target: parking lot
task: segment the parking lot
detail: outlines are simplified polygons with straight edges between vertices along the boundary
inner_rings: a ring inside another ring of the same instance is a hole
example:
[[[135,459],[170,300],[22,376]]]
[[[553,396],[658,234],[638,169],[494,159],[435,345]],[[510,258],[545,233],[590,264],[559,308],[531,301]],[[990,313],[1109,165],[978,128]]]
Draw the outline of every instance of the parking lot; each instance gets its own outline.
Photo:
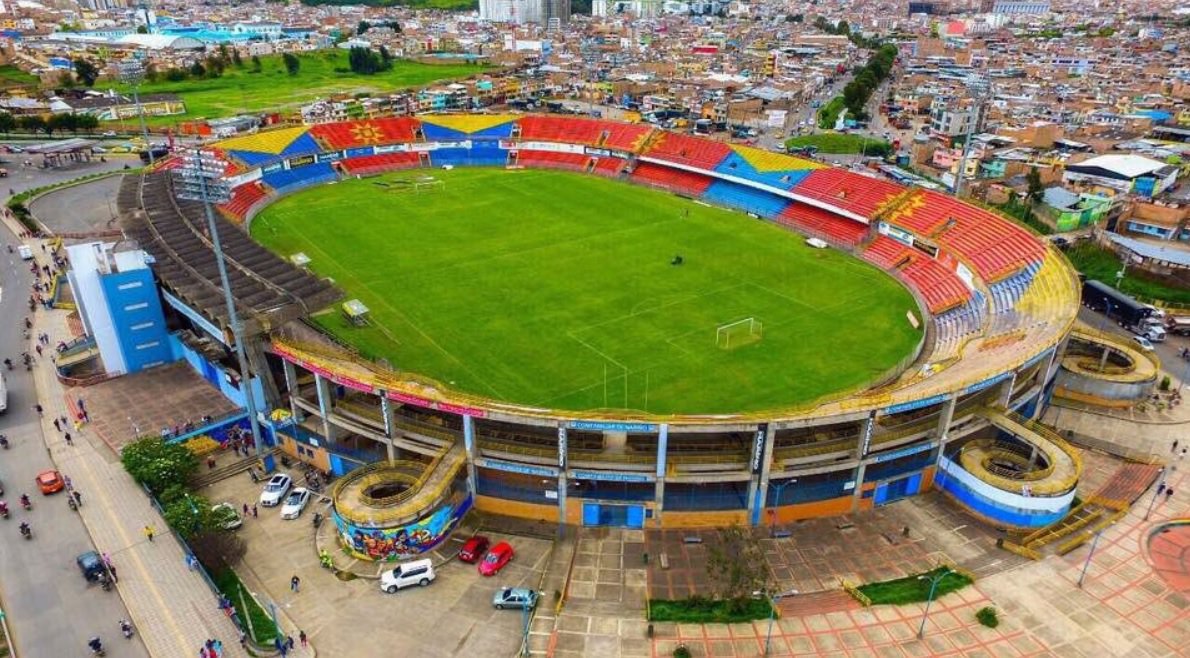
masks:
[[[328,500],[322,498],[314,500],[297,521],[282,521],[279,508],[259,508],[259,518],[247,518],[239,531],[248,545],[247,555],[237,571],[266,607],[270,601],[277,605],[284,632],[295,635],[304,629],[322,656],[348,655],[348,647],[382,647],[396,655],[441,656],[476,655],[513,655],[521,644],[523,617],[518,610],[494,610],[491,599],[500,586],[521,586],[537,588],[549,560],[552,541],[483,531],[493,542],[508,541],[517,553],[515,557],[496,577],[480,577],[475,566],[452,559],[470,531],[464,526],[429,556],[435,564],[436,580],[426,588],[412,587],[391,595],[381,592],[377,580],[369,576],[344,581],[318,565],[312,518],[316,511],[327,512]],[[228,502],[238,508],[257,501],[261,486],[242,473],[200,491],[213,503]],[[352,571],[378,576],[383,566],[357,563]],[[290,578],[296,574],[301,580],[300,593],[290,591]],[[349,560],[340,552],[335,554],[336,563],[345,567]],[[553,606],[552,594],[547,591],[541,605]]]

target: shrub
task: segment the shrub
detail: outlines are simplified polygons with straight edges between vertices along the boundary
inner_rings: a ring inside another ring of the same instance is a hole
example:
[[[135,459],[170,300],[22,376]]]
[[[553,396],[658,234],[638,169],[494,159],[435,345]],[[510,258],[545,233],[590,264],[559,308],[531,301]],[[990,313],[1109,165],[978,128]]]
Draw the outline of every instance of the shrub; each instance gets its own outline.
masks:
[[[988,628],[995,628],[999,625],[999,621],[997,612],[994,607],[986,606],[977,611],[975,616],[979,623]]]
[[[691,658],[692,656],[691,652],[686,646],[682,645],[675,648],[672,654],[673,658]]]
[[[1169,391],[1171,384],[1171,380],[1170,376],[1166,375],[1161,379],[1160,385],[1160,391]]]

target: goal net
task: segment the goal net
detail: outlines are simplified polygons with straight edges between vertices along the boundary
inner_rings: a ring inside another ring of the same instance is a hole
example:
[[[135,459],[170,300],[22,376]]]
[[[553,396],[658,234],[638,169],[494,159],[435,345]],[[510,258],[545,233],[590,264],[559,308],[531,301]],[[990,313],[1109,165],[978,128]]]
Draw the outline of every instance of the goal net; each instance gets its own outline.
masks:
[[[716,330],[716,346],[722,349],[733,349],[761,340],[763,327],[762,323],[754,318],[750,317],[718,326]]]

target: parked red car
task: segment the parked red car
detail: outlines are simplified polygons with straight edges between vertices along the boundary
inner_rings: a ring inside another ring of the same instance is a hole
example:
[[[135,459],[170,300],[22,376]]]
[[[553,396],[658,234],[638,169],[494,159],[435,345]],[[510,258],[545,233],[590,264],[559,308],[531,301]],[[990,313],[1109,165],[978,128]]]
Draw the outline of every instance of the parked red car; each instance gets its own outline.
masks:
[[[466,541],[458,554],[458,559],[463,562],[468,563],[474,563],[480,560],[491,543],[488,538],[480,535],[475,535]]]
[[[484,576],[490,576],[495,575],[514,558],[514,552],[511,546],[506,542],[501,542],[493,546],[478,566],[479,573]]]

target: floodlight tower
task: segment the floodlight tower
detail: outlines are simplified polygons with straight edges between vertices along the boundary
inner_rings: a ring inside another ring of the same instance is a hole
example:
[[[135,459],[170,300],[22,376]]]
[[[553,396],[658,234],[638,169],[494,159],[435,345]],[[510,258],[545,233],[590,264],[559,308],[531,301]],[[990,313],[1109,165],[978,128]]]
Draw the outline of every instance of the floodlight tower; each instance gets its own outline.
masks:
[[[244,395],[257,457],[263,457],[264,450],[243,336],[243,327],[236,309],[214,213],[211,205],[226,203],[231,199],[231,186],[223,177],[227,163],[210,150],[195,149],[182,155],[182,165],[174,170],[174,192],[178,199],[200,201],[203,205],[219,275],[241,377],[241,389]]]

